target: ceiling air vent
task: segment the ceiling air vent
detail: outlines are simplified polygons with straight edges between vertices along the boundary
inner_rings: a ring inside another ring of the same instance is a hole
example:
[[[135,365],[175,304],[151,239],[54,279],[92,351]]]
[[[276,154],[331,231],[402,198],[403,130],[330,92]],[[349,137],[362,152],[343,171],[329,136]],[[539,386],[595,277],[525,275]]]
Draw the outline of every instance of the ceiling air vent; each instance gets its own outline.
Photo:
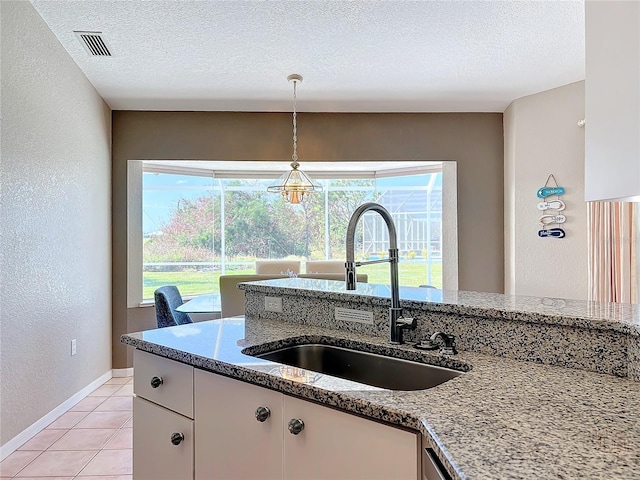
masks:
[[[102,37],[102,32],[73,31],[74,33],[89,55],[94,56],[113,56]]]

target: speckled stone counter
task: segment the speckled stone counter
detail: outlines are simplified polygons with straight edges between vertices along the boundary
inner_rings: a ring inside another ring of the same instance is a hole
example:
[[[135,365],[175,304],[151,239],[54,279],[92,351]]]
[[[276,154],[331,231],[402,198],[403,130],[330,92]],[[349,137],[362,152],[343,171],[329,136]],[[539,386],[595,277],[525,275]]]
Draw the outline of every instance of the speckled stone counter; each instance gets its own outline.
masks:
[[[594,302],[418,288],[402,287],[400,291],[402,306],[406,315],[417,319],[418,329],[404,333],[407,341],[421,340],[437,330],[455,335],[459,349],[520,360],[592,371],[640,380],[640,310],[637,305]],[[286,278],[241,284],[240,288],[245,289],[247,315],[318,326],[329,326],[345,331],[388,337],[388,314],[390,292],[388,286],[360,283],[356,291],[345,291],[344,282],[293,278]],[[373,317],[372,325],[335,319],[335,308],[346,308],[371,313]],[[264,296],[282,297],[283,313],[265,312]]]
[[[571,369],[466,351],[452,357],[417,350],[410,345],[392,346],[381,336],[251,316],[197,323],[123,335],[122,341],[136,348],[218,373],[385,422],[417,430],[424,435],[453,478],[464,479],[640,479],[640,383],[624,378],[577,369]],[[319,342],[365,349],[369,351],[455,368],[467,372],[427,391],[391,391],[311,372],[291,379],[290,370],[279,364],[251,356],[271,349],[301,342]]]

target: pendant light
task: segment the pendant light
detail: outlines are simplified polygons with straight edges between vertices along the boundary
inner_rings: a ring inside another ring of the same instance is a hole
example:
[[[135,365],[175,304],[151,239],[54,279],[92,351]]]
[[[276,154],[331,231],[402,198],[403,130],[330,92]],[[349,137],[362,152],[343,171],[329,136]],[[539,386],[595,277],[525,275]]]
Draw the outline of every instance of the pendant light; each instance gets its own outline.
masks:
[[[298,83],[302,82],[302,76],[295,74],[287,76],[288,81],[293,83],[293,150],[291,168],[293,169],[283,174],[275,183],[267,188],[268,192],[281,194],[285,202],[295,204],[299,204],[308,198],[312,192],[322,192],[322,186],[316,183],[299,168],[297,149],[297,123],[296,100],[296,88]]]

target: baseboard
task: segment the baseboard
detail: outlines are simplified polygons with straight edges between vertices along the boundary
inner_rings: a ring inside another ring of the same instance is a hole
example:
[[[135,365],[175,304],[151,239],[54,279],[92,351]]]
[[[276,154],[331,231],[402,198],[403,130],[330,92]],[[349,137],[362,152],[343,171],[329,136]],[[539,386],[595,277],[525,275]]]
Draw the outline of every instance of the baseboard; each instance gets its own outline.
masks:
[[[0,461],[4,460],[8,456],[67,411],[83,399],[89,394],[107,381],[113,377],[111,369],[91,383],[41,418],[20,433],[15,437],[0,447]]]
[[[123,377],[129,377],[133,376],[133,368],[126,368],[122,369],[112,369],[112,377],[116,378]]]

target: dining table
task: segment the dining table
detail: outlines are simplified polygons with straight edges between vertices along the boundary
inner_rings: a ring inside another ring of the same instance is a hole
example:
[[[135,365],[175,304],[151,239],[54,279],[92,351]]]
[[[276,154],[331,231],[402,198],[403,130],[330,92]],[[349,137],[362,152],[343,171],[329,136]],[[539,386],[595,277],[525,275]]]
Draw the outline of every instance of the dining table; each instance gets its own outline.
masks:
[[[188,300],[180,306],[175,309],[178,311],[188,313],[221,313],[221,306],[220,293],[214,294],[205,294],[196,296]]]

